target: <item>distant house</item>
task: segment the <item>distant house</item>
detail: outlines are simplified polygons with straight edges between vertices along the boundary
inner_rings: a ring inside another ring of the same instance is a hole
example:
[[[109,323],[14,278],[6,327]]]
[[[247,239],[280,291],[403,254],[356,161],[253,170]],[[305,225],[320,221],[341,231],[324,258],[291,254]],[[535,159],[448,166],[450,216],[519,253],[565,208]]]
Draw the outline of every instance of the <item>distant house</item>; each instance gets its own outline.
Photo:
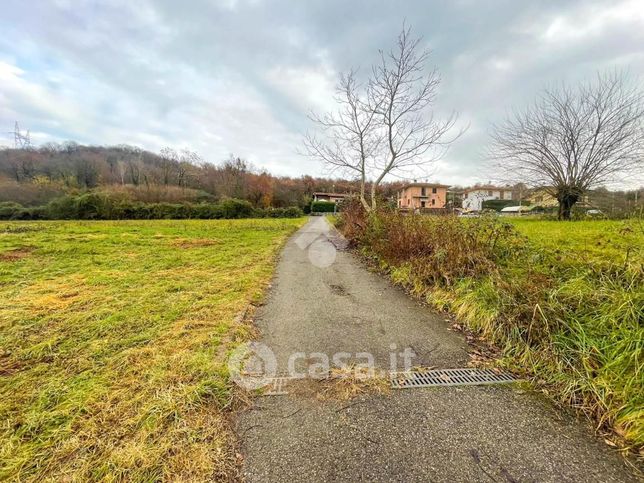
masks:
[[[527,201],[531,204],[536,206],[547,207],[551,207],[558,206],[558,202],[557,198],[552,195],[546,188],[537,188],[532,191],[527,198]]]
[[[313,192],[313,201],[324,201],[337,203],[351,196],[350,194],[341,193],[323,192]]]
[[[527,198],[528,202],[533,205],[549,208],[558,206],[558,199],[552,194],[553,188],[543,187],[533,189]],[[589,195],[583,194],[578,202],[576,206],[581,207],[590,207]]]
[[[477,186],[464,190],[462,205],[464,209],[471,211],[482,211],[482,206],[484,201],[493,200],[513,200],[512,194],[513,192],[511,187],[498,187],[490,185],[485,185],[483,186]]]
[[[446,207],[448,185],[437,184],[433,183],[412,183],[405,186],[398,192],[397,199],[397,206],[401,209],[415,210],[418,209],[436,209]]]

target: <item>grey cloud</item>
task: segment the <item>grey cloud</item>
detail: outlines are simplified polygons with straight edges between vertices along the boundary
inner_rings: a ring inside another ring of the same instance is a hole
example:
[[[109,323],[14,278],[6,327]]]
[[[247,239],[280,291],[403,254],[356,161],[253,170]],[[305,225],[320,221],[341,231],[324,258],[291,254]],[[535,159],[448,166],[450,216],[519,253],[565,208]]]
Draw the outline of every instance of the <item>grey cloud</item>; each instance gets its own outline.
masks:
[[[542,1],[530,3],[502,0],[484,2],[465,0],[450,2],[325,1],[247,0],[175,2],[170,0],[131,2],[11,2],[4,6],[0,27],[7,34],[0,41],[0,62],[20,68],[25,74],[12,80],[12,94],[0,98],[0,124],[12,123],[14,115],[35,131],[96,143],[133,142],[154,150],[163,145],[190,146],[214,162],[233,152],[281,174],[324,174],[323,166],[295,154],[301,135],[307,128],[306,108],[331,106],[332,87],[338,73],[356,65],[368,68],[377,58],[379,48],[389,48],[405,19],[433,50],[432,61],[444,76],[436,111],[444,115],[456,109],[471,127],[435,169],[442,182],[469,183],[486,174],[480,169],[488,124],[501,118],[508,107],[526,104],[544,84],[589,76],[597,69],[626,66],[636,75],[644,73],[644,9],[639,2]],[[52,99],[38,99],[34,92]]]

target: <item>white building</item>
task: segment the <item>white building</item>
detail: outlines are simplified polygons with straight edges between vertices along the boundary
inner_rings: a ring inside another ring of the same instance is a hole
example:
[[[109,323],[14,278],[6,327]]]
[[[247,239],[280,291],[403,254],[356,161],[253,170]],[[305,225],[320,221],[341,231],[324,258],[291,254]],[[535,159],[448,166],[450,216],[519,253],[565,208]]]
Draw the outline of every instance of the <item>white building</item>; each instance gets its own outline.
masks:
[[[487,185],[483,186],[477,186],[464,190],[463,200],[462,204],[463,208],[469,211],[481,211],[483,202],[489,200],[512,200],[512,188],[508,187],[498,187]]]

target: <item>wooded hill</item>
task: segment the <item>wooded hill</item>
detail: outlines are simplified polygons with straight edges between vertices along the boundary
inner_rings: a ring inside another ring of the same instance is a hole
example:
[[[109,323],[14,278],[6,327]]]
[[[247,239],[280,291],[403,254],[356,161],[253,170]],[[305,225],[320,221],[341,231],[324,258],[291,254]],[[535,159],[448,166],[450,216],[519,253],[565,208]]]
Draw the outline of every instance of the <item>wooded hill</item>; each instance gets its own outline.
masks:
[[[0,201],[14,201],[26,206],[41,205],[55,198],[71,192],[96,189],[118,193],[136,201],[153,202],[214,201],[227,198],[248,200],[256,207],[269,207],[304,206],[309,204],[315,191],[357,192],[359,183],[348,180],[304,176],[297,178],[275,176],[255,168],[242,159],[233,156],[219,164],[208,163],[191,151],[176,151],[166,148],[158,154],[127,145],[105,147],[79,145],[70,141],[62,144],[48,144],[36,149],[0,149]],[[382,187],[382,196],[391,196],[402,183],[390,183]]]

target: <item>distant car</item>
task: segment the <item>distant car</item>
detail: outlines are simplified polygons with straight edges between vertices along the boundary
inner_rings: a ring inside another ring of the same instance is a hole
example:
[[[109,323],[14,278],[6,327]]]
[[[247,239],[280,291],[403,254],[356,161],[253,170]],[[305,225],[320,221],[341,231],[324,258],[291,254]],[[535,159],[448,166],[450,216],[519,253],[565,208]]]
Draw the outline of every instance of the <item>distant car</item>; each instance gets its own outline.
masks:
[[[601,210],[597,209],[590,209],[586,211],[586,215],[589,216],[603,216],[604,214]]]
[[[478,212],[462,212],[458,214],[458,217],[469,218],[476,218],[480,217],[480,213]]]

